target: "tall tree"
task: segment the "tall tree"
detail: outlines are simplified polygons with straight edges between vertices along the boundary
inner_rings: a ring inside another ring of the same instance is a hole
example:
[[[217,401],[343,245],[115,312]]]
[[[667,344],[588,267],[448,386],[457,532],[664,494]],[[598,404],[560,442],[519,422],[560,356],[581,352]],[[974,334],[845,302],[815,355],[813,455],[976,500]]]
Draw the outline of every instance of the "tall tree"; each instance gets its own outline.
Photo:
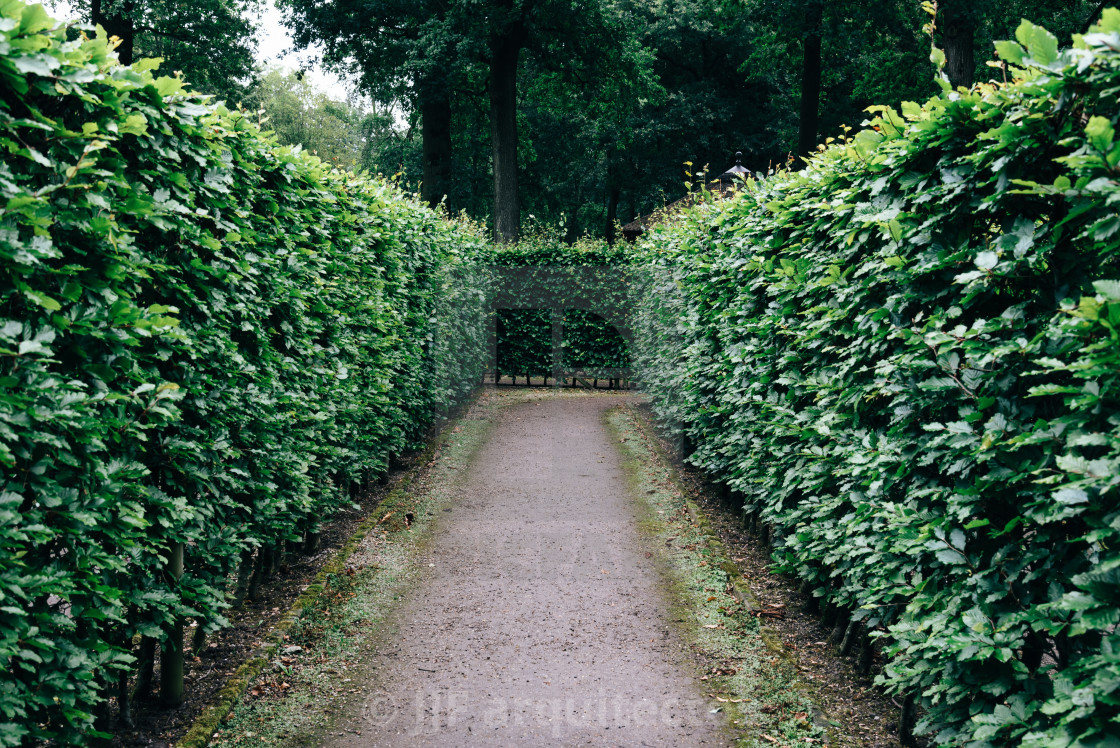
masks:
[[[493,197],[491,207],[496,239],[506,242],[518,236],[521,218],[518,115],[519,109],[518,81],[526,54],[535,55],[556,39],[565,39],[567,60],[614,49],[616,39],[610,38],[613,0],[428,0],[407,4],[394,0],[342,0],[331,4],[312,0],[279,0],[298,45],[322,44],[331,65],[355,70],[360,76],[364,91],[380,102],[395,101],[410,111],[419,111],[424,145],[424,196],[436,203],[451,179],[450,156],[453,139],[449,119],[455,109],[455,95],[473,96],[482,70],[484,96],[488,104]],[[467,195],[451,202],[468,201]]]
[[[655,78],[653,52],[642,43],[645,19],[621,2],[605,9],[600,33],[550,36],[529,46],[520,70],[519,117],[524,133],[519,159],[523,212],[564,224],[566,236],[572,241],[588,228],[611,239],[624,193],[632,182],[626,163],[635,155],[637,123],[648,116],[640,114],[641,108],[664,101],[664,91]]]
[[[941,47],[945,55],[945,67],[944,72],[953,86],[969,86],[973,83],[976,70],[975,47],[978,4],[972,0],[941,0],[938,6],[936,25],[939,32]]]
[[[492,10],[489,32],[489,92],[494,190],[494,238],[500,242],[514,241],[519,237],[521,220],[518,180],[517,84],[519,60],[529,36],[529,15],[534,6],[517,0],[497,0]]]
[[[807,0],[804,9],[803,40],[802,47],[803,55],[798,145],[798,155],[805,155],[814,150],[817,144],[821,81],[822,52],[821,29],[823,10],[822,0]]]
[[[904,99],[920,99],[933,92],[933,74],[928,62],[928,40],[922,42],[920,5],[912,0],[886,0],[871,4],[848,0],[800,0],[791,3],[780,0],[745,0],[754,43],[749,60],[742,69],[747,75],[770,82],[778,99],[773,103],[778,118],[767,125],[786,145],[784,150],[803,155],[813,152],[821,141],[836,134],[842,124],[857,125],[864,117],[863,108],[875,103],[897,103]]]
[[[108,34],[121,40],[116,52],[122,63],[128,65],[141,58],[156,57],[164,59],[161,68],[169,72],[180,71],[195,90],[213,94],[236,105],[245,96],[254,77],[255,28],[252,15],[259,10],[260,0],[115,0],[89,0],[78,7],[89,21],[103,26]]]

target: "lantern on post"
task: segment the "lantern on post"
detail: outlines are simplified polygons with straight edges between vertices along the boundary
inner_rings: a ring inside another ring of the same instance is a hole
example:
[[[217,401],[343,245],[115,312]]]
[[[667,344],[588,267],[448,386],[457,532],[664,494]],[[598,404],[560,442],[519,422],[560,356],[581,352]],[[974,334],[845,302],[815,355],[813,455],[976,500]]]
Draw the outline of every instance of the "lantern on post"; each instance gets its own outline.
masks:
[[[718,178],[721,183],[726,182],[733,184],[737,184],[744,180],[751,178],[753,174],[751,171],[742,165],[742,152],[736,152],[736,163],[722,174]]]

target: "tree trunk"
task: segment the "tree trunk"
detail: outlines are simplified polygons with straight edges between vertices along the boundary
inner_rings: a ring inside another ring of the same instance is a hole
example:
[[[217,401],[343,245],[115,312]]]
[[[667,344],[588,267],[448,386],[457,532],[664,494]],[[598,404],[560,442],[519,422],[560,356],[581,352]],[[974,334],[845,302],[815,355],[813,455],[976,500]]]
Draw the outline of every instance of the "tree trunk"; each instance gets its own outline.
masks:
[[[917,745],[917,741],[915,740],[914,729],[917,713],[917,701],[914,693],[911,693],[906,696],[902,706],[898,730],[899,742],[904,746],[910,748]]]
[[[116,36],[122,41],[116,50],[120,64],[128,66],[134,62],[135,33],[134,28],[134,0],[122,0],[118,2],[102,0],[92,0],[91,11],[91,23],[103,26],[110,37]]]
[[[151,697],[151,692],[154,670],[156,639],[145,636],[140,639],[137,673],[134,691],[134,695],[137,700],[146,701]]]
[[[246,549],[241,552],[240,561],[237,573],[237,580],[233,598],[234,605],[240,605],[244,600],[250,585],[250,580],[254,571],[254,554],[252,549]]]
[[[1096,23],[1104,8],[1109,2],[1109,0],[1100,0],[1091,12],[1083,26],[1081,33],[1086,35],[1091,30],[1092,26]]]
[[[422,81],[420,89],[423,173],[422,199],[434,208],[449,194],[452,165],[452,113],[449,82],[443,77]]]
[[[968,8],[958,2],[944,4],[941,10],[938,24],[941,32],[943,49],[946,59],[945,72],[952,86],[971,86],[974,81],[975,62],[974,57],[974,20]]]
[[[802,82],[798,144],[798,153],[803,156],[815,151],[817,144],[822,59],[821,46],[821,28],[823,5],[819,0],[811,0],[806,4],[804,24]]]
[[[489,88],[492,142],[494,189],[494,218],[495,240],[501,243],[517,241],[520,225],[517,152],[518,148],[516,83],[519,56],[526,39],[526,29],[520,21],[509,24],[501,33],[493,35],[490,42],[491,59]]]
[[[135,728],[135,722],[132,714],[131,697],[128,680],[128,672],[123,672],[118,676],[117,685],[118,721],[120,726],[130,729]]]

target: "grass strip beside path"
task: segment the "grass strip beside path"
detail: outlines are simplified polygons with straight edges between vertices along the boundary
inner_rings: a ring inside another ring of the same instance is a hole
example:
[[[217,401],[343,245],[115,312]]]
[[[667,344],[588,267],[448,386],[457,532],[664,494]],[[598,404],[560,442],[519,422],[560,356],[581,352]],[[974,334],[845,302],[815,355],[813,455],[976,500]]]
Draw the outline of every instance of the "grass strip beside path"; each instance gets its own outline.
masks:
[[[760,607],[704,515],[675,478],[671,459],[652,435],[654,428],[637,408],[627,405],[606,412],[606,422],[618,442],[633,492],[641,503],[643,532],[656,541],[678,609],[674,611],[684,639],[689,642],[705,670],[703,691],[710,697],[712,709],[725,711],[733,728],[741,735],[736,745],[746,748],[818,748],[828,743],[825,721],[801,688],[794,664],[756,616]]]

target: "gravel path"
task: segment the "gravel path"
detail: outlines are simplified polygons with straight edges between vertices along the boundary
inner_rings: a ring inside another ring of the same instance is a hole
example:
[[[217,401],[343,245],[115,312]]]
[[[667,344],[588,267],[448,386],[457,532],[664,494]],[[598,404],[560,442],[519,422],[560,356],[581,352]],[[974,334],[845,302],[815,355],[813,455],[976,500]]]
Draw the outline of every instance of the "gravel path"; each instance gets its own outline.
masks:
[[[336,748],[387,746],[713,746],[729,744],[719,716],[711,714],[698,689],[687,649],[676,634],[656,558],[646,551],[617,451],[602,421],[603,411],[624,396],[545,397],[503,409],[492,435],[462,479],[456,503],[441,518],[426,554],[427,573],[402,603],[370,661],[373,695],[324,744]]]

